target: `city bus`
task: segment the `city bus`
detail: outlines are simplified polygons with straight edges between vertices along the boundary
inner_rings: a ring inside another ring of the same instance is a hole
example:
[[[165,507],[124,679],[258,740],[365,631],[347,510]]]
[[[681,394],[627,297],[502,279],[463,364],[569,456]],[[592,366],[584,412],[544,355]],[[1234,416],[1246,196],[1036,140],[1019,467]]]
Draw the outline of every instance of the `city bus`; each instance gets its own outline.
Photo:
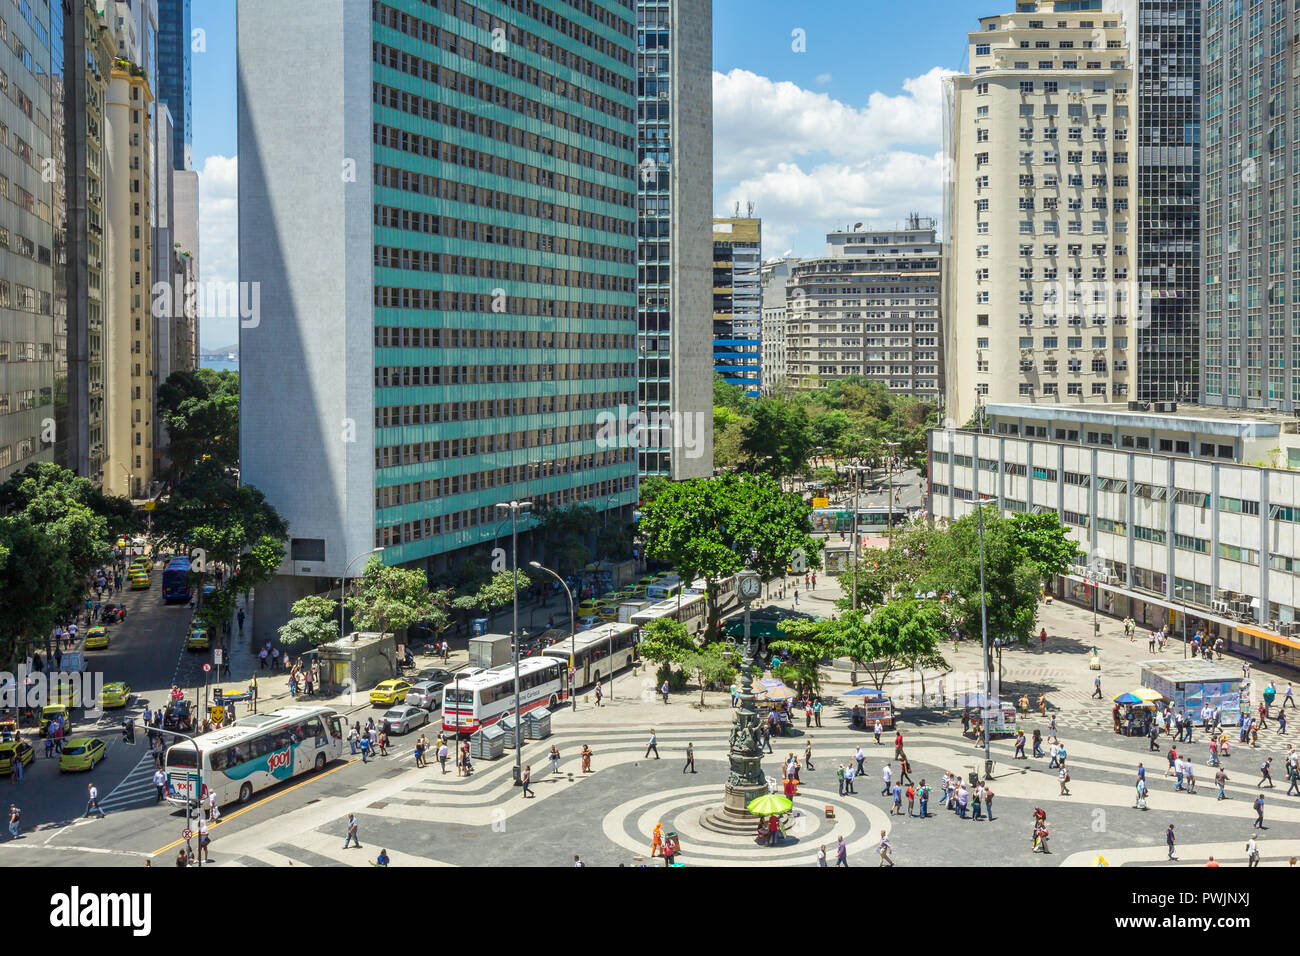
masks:
[[[444,685],[441,726],[444,731],[472,733],[499,720],[515,708],[515,665],[509,662],[456,681],[455,676]],[[520,714],[541,706],[552,709],[569,696],[567,681],[568,663],[546,654],[519,660]]]
[[[163,598],[166,603],[179,602],[188,602],[191,597],[191,589],[189,579],[191,567],[190,559],[182,554],[171,558],[165,568],[162,575],[162,584]]]
[[[543,655],[562,660],[567,668],[572,654],[574,671],[573,690],[593,684],[598,680],[607,680],[611,674],[630,666],[637,641],[638,628],[630,623],[609,623],[577,634],[573,641],[562,639],[544,650]]]
[[[681,582],[676,578],[668,578],[647,586],[646,591],[647,598],[654,601],[662,601],[668,598],[676,596],[682,589]]]
[[[707,625],[707,597],[703,594],[684,594],[656,604],[633,615],[630,623],[642,629],[652,621],[662,617],[681,621],[685,626],[689,635],[698,636]]]
[[[249,715],[228,726],[198,737],[194,742],[183,740],[169,747],[166,754],[166,797],[175,806],[204,802],[214,791],[219,806],[232,802],[247,803],[254,793],[310,771],[321,769],[342,755],[344,733],[340,716],[329,707],[287,706],[270,713]],[[201,791],[194,797],[195,779],[201,769]]]

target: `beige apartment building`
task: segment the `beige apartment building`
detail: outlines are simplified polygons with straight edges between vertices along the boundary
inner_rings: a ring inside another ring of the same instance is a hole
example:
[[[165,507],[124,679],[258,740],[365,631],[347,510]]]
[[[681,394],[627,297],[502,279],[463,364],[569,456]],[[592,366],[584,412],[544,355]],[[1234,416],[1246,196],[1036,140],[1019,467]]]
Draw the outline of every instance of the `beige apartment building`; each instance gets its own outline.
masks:
[[[1084,405],[1128,401],[1134,379],[1138,311],[1134,228],[1137,135],[1129,114],[1133,76],[1122,15],[1113,12],[1044,0],[1015,13],[981,18],[979,31],[969,34],[969,72],[949,78],[945,88],[945,151],[949,173],[945,185],[944,342],[947,416],[960,424],[969,420],[978,402]]]
[[[106,384],[104,488],[112,494],[146,495],[153,475],[152,426],[155,402],[153,326],[151,308],[151,252],[150,197],[151,91],[144,70],[127,58],[115,59],[107,99],[107,217]]]
[[[785,370],[791,384],[800,387],[859,375],[883,383],[892,392],[935,400],[941,392],[940,249],[933,221],[912,217],[907,230],[844,231],[827,234],[827,255],[794,263],[786,285]]]

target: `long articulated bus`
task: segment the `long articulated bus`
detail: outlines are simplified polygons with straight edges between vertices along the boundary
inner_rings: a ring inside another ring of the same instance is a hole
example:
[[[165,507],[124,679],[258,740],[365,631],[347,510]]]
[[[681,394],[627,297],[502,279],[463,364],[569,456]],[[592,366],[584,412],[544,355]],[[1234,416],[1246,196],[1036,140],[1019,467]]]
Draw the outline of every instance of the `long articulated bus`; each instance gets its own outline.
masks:
[[[442,728],[449,732],[472,733],[501,719],[505,714],[513,712],[515,705],[515,664],[506,663],[459,680],[450,678],[444,686],[442,710]],[[519,660],[520,707],[521,713],[543,706],[553,709],[569,696],[567,663],[546,654]]]
[[[247,715],[233,724],[198,737],[194,742],[183,740],[169,747],[166,754],[167,800],[178,807],[205,801],[214,790],[219,806],[233,802],[248,803],[254,793],[307,772],[321,769],[342,755],[343,729],[340,716],[329,707],[287,706],[271,713]],[[201,778],[201,790],[194,794]]]
[[[685,594],[660,602],[633,615],[630,623],[642,629],[652,621],[662,617],[678,620],[686,627],[688,634],[694,637],[702,633],[707,625],[707,598],[705,594]]]
[[[612,674],[631,665],[639,629],[631,623],[608,623],[576,635],[573,641],[562,639],[544,650],[543,655],[561,660],[568,668],[571,654],[574,671],[573,690],[594,684],[597,680],[608,680]]]

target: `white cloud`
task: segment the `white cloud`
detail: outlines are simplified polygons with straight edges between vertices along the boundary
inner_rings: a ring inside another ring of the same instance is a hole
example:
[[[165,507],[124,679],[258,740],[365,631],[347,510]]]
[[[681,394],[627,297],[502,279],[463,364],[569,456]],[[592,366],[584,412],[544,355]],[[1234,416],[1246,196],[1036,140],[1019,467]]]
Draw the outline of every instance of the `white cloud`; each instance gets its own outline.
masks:
[[[238,282],[238,180],[237,157],[214,155],[205,160],[199,175],[200,281],[204,284]],[[200,335],[203,348],[218,348],[236,343],[238,339],[238,319],[234,317],[224,318],[206,318],[200,314]]]
[[[741,70],[714,74],[715,189],[719,209],[731,209],[736,202],[753,202],[762,221],[766,253],[795,245],[798,254],[816,254],[822,250],[821,233],[859,221],[883,227],[899,223],[909,212],[938,217],[942,198],[942,80],[953,72],[937,67],[920,76],[904,80],[899,95],[873,91],[864,107],[857,108],[824,94]]]
[[[831,83],[832,75],[829,73],[821,73],[816,78],[816,82],[821,85],[825,85]]]

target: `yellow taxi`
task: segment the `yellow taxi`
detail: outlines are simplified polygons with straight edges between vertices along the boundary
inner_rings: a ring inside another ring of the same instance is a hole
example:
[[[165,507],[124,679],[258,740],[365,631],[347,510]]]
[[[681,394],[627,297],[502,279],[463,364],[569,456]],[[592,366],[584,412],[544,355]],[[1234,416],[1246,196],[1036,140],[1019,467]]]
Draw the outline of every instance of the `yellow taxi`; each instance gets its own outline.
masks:
[[[131,688],[124,682],[115,682],[104,685],[101,696],[101,706],[107,709],[125,707],[131,698]]]
[[[369,700],[371,704],[390,707],[405,700],[405,695],[412,685],[407,680],[391,679],[380,683],[369,693]]]
[[[618,609],[617,605],[602,605],[596,614],[604,621],[615,621],[618,617]]]
[[[46,734],[51,723],[57,718],[62,720],[65,727],[70,725],[70,708],[63,705],[47,705],[42,710],[39,725],[39,731],[42,736]]]
[[[0,775],[12,773],[13,763],[16,757],[24,766],[30,765],[35,760],[35,752],[32,745],[24,741],[11,741],[0,744]]]
[[[109,640],[107,628],[100,625],[90,627],[87,632],[84,644],[84,649],[88,650],[95,649],[106,649],[109,645]]]
[[[594,600],[585,600],[580,603],[577,612],[578,617],[596,616],[599,610],[600,603]]]
[[[150,577],[147,573],[142,573],[131,572],[128,577],[129,586],[131,590],[138,590],[149,589],[151,584]]]
[[[638,579],[637,584],[643,588],[656,582],[656,577],[653,575],[644,575]]]
[[[106,755],[106,746],[100,738],[81,737],[66,740],[59,761],[59,772],[93,770],[94,766],[102,761]]]
[[[140,555],[132,559],[127,570],[132,571],[140,570],[146,572],[150,570],[152,566],[152,561],[148,556]]]
[[[116,541],[115,547],[120,548],[125,548],[127,545],[126,537],[120,535]]]
[[[186,650],[205,650],[209,648],[210,644],[210,639],[208,631],[203,628],[191,628],[187,636],[186,645]]]

